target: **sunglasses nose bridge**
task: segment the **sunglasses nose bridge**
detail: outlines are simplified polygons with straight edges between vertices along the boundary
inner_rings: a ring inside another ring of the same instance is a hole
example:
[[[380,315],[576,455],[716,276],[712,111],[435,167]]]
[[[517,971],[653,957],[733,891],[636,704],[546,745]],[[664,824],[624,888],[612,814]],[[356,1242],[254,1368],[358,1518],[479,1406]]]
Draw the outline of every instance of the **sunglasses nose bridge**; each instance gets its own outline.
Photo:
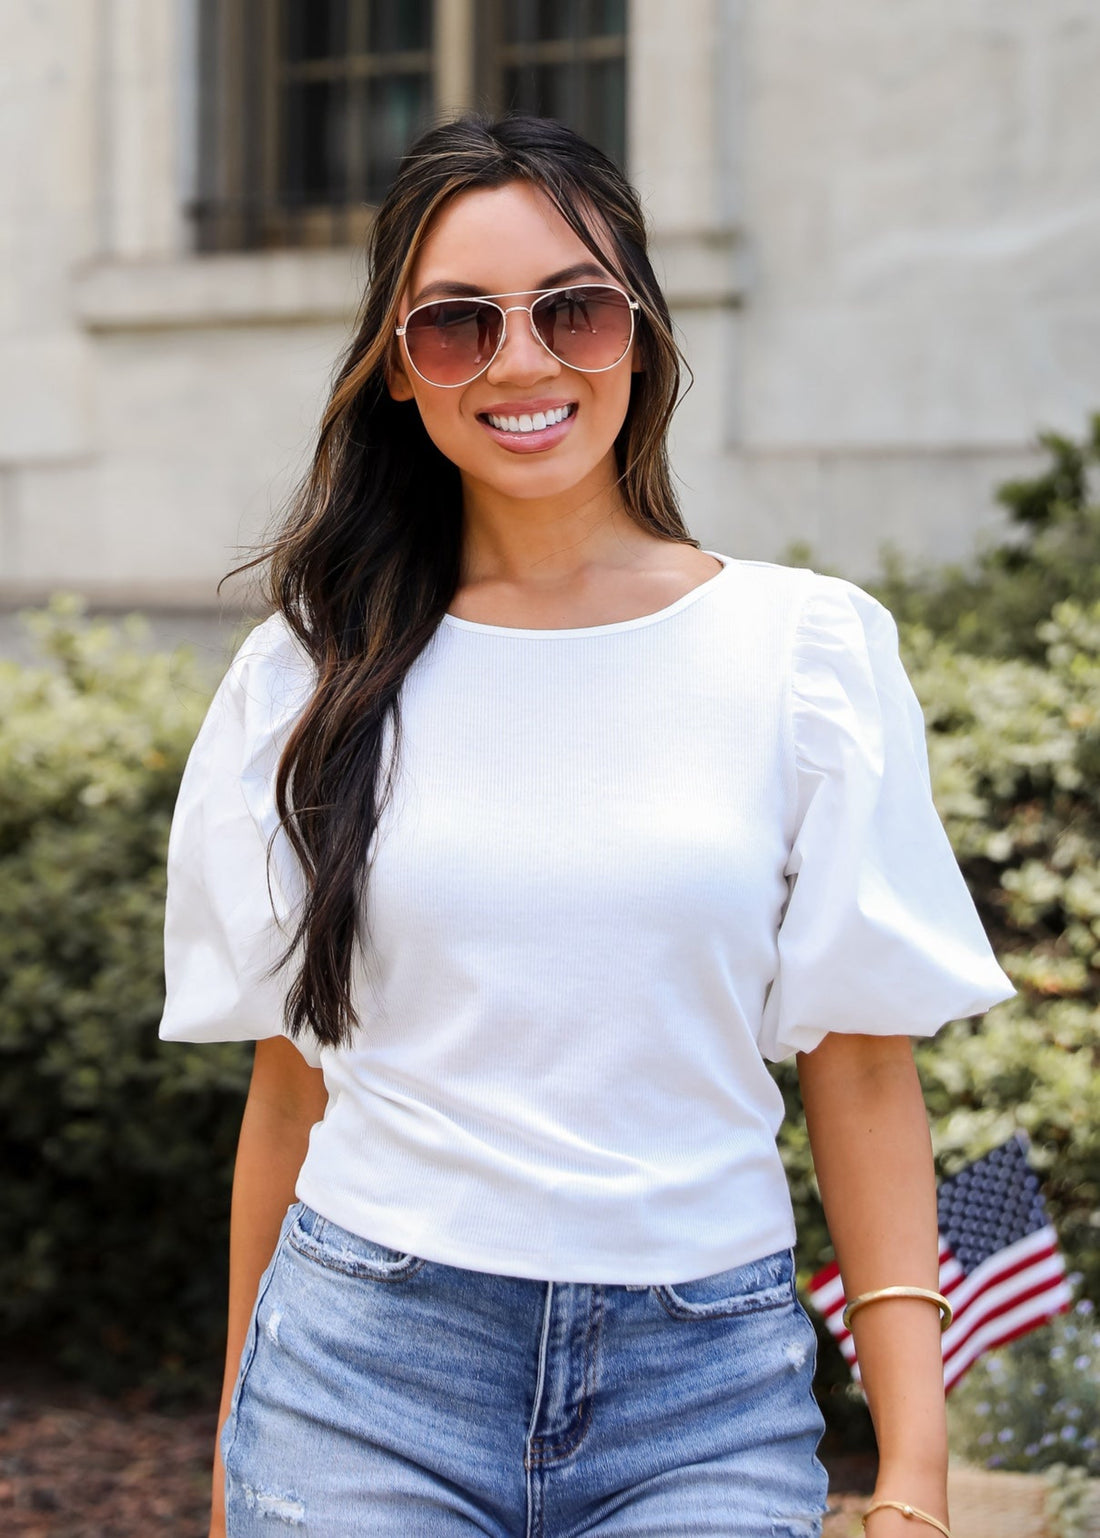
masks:
[[[498,365],[507,343],[509,335],[508,328],[508,316],[515,311],[527,314],[531,340],[535,344],[540,361],[544,364],[549,361],[560,366],[561,361],[552,353],[539,333],[534,319],[533,310],[537,299],[526,305],[498,306],[502,315],[501,336],[488,368]]]

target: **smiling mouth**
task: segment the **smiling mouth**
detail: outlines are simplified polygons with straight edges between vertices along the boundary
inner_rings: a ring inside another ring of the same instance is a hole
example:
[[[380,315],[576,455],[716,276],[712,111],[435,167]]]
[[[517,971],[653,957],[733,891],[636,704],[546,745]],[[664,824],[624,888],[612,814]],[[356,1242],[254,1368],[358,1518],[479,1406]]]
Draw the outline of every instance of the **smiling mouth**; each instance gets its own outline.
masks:
[[[577,407],[577,403],[571,403],[565,406],[548,411],[537,411],[527,414],[505,416],[487,412],[480,414],[481,418],[498,431],[513,433],[520,435],[541,431],[558,424],[575,414]]]

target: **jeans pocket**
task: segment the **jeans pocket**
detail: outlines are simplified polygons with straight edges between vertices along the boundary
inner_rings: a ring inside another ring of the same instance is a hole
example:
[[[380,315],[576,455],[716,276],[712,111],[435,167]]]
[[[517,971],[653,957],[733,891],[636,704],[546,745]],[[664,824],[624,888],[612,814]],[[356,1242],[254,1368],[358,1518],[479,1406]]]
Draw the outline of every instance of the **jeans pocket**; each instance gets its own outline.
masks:
[[[683,1320],[701,1320],[727,1318],[785,1307],[795,1302],[793,1251],[786,1249],[712,1275],[681,1283],[657,1285],[654,1290],[663,1307],[672,1317]]]
[[[312,1209],[303,1205],[288,1235],[290,1246],[304,1257],[330,1270],[352,1277],[391,1283],[405,1281],[417,1273],[427,1262],[418,1256],[390,1248],[355,1234],[326,1219]]]

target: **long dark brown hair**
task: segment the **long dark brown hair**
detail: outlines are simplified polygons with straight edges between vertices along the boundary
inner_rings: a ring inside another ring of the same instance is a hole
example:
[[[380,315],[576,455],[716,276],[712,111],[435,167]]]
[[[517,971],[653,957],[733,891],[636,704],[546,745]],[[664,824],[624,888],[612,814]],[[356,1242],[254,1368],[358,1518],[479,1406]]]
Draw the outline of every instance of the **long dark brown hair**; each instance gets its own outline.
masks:
[[[318,684],[286,743],[277,773],[276,798],[283,826],[304,871],[307,892],[282,964],[294,970],[286,1001],[286,1028],[294,1037],[307,1028],[326,1046],[349,1044],[357,1022],[352,977],[354,950],[367,942],[364,899],[373,837],[390,791],[399,736],[399,691],[408,671],[436,630],[459,585],[463,501],[458,470],[431,443],[414,402],[395,402],[387,392],[386,371],[395,361],[397,308],[428,225],[446,202],[464,191],[523,181],[542,189],[594,256],[637,298],[641,371],[633,373],[629,409],[615,446],[620,488],[626,509],[640,526],[660,538],[696,545],[682,522],[667,465],[666,433],[679,393],[679,359],[667,306],[648,258],[645,222],[636,194],[617,167],[595,147],[556,122],[518,115],[494,121],[471,115],[431,129],[409,148],[374,223],[369,245],[368,283],[354,338],[340,361],[310,469],[294,495],[280,532],[250,566],[267,562],[267,597],[284,616],[315,664]],[[388,722],[393,752],[383,749]]]

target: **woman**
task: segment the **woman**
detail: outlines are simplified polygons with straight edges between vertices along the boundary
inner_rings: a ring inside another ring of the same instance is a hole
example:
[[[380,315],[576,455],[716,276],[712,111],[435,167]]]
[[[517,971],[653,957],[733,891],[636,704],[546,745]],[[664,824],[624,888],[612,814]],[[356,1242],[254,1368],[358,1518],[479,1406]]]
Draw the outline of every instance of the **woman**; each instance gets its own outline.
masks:
[[[793,1292],[791,1206],[774,1142],[782,1102],[764,1063],[797,1053],[817,1173],[849,1298],[874,1294],[852,1323],[881,1453],[870,1538],[947,1531],[935,1200],[928,1131],[907,1037],[985,1008],[1012,992],[990,952],[929,798],[921,721],[885,610],[846,582],[700,550],[678,515],[664,445],[678,386],[677,355],[635,194],[603,155],[559,125],[522,117],[437,127],[412,147],[376,220],[366,307],[331,394],[312,468],[270,559],[274,616],[250,635],[218,693],[186,769],[170,846],[165,1038],[258,1040],[233,1194],[229,1342],[211,1533],[409,1534],[815,1535],[824,1505],[812,1329]]]

